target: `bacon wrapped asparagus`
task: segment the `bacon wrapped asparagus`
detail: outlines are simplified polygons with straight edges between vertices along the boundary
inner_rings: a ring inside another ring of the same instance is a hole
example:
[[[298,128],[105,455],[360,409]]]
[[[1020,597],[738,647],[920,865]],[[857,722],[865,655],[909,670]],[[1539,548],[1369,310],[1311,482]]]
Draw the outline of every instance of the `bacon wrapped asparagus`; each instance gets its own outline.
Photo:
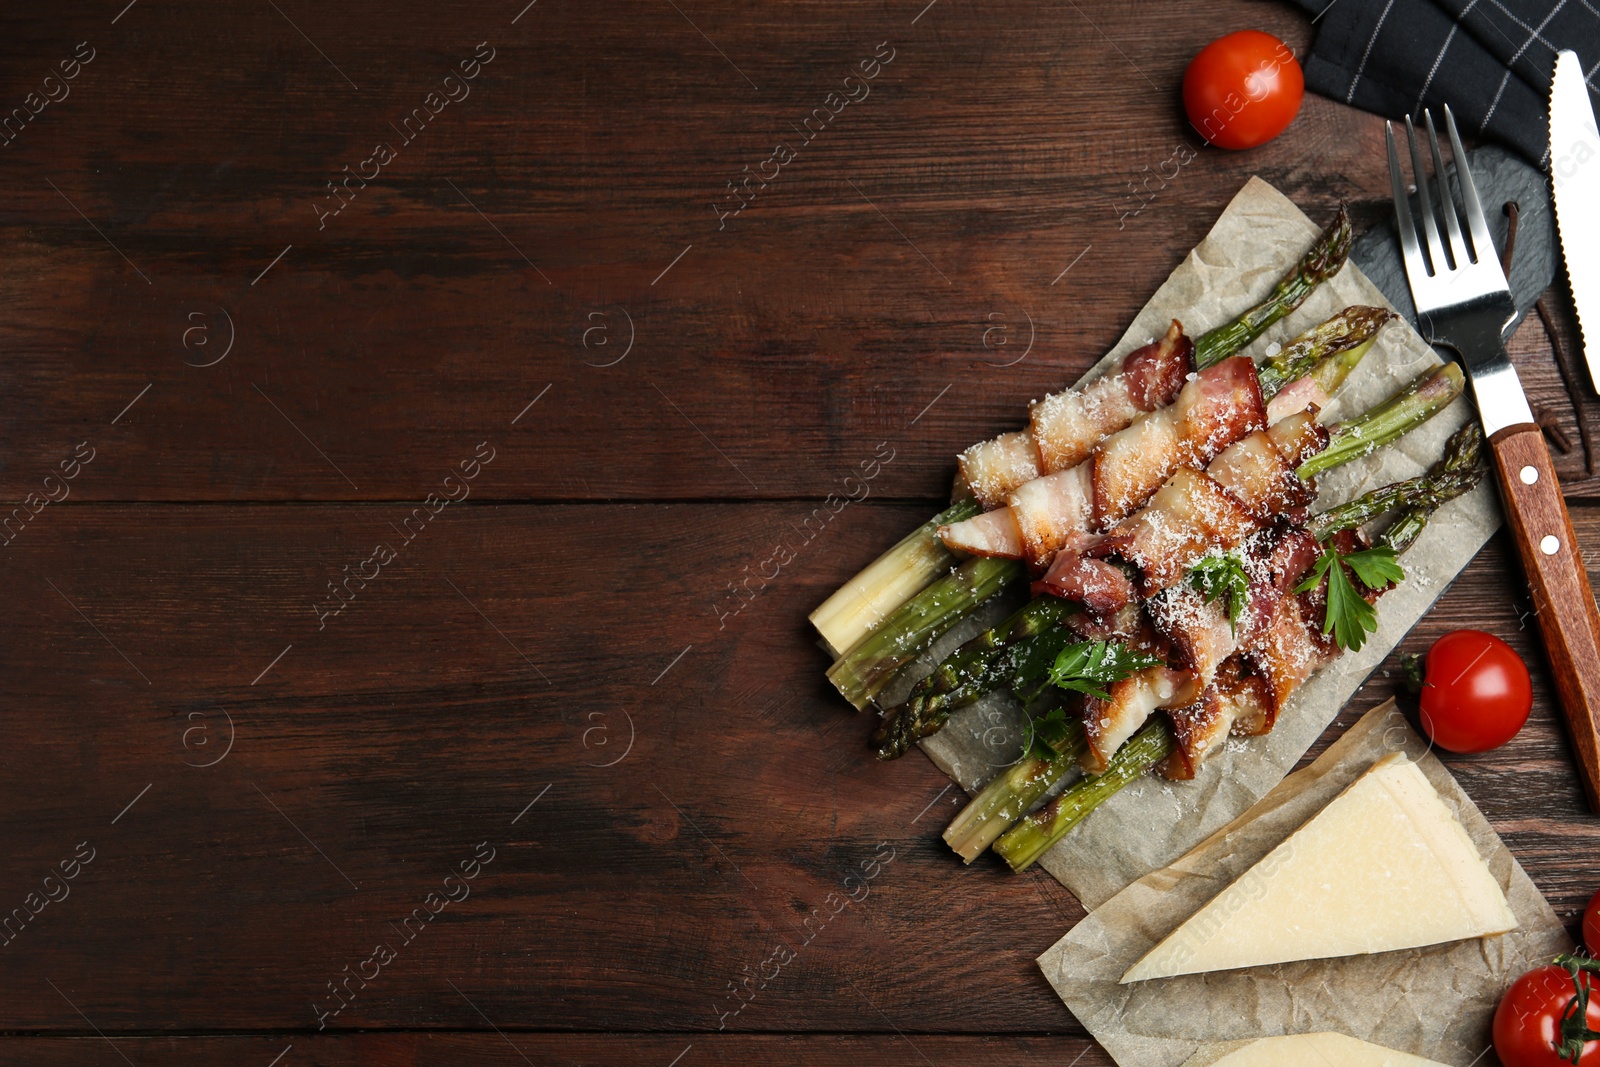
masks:
[[[1236,634],[1249,630],[1195,608],[1193,595],[1178,588],[1201,558],[1237,552],[1246,560],[1280,546],[1258,543],[1282,522],[1306,521],[1315,474],[1370,452],[1452,403],[1464,385],[1459,367],[1449,364],[1423,375],[1358,421],[1336,429],[1328,447],[1320,447],[1313,421],[1297,415],[1275,425],[1277,441],[1270,431],[1254,435],[1230,449],[1204,472],[1181,471],[1168,482],[1145,509],[1096,542],[1078,559],[1063,552],[1039,586],[1042,590],[1068,596],[1077,585],[1075,574],[1087,567],[1113,569],[1112,558],[1132,570],[1134,576],[1100,601],[1100,610],[1116,610],[1140,598],[1156,606],[1148,614],[1164,638],[1202,651],[1216,647],[1222,621]],[[1088,749],[1085,769],[1100,773],[1123,742],[1158,708],[1182,707],[1196,699],[1222,661],[1214,655],[1182,663],[1183,686],[1164,668],[1153,668],[1115,684],[1107,699],[1084,710]],[[1258,573],[1271,569],[1267,560],[1255,564]],[[1286,652],[1280,661],[1287,671],[1291,656]]]
[[[1102,621],[1137,600],[1148,598],[1176,583],[1198,556],[1233,548],[1280,516],[1303,517],[1312,495],[1309,483],[1317,474],[1365,455],[1427,420],[1454,400],[1462,386],[1460,370],[1449,365],[1427,373],[1360,417],[1328,430],[1318,425],[1312,409],[1291,415],[1230,445],[1202,473],[1185,469],[1172,476],[1144,508],[1100,536],[1080,535],[1072,546],[1063,548],[1034,591],[1069,599]],[[905,702],[887,711],[876,735],[880,759],[898,758],[917,740],[941,729],[951,712],[996,687],[1005,674],[972,669],[959,686],[945,687],[940,670],[921,682]],[[1136,691],[1129,682],[1115,691],[1103,733],[1090,723],[1091,765],[1099,765],[1156,707],[1168,707],[1186,691],[1170,687],[1159,671],[1151,671]],[[1348,360],[1343,351],[1320,362],[1313,374],[1329,360]],[[963,653],[996,658],[993,650]]]
[[[1083,535],[1104,529],[1144,503],[1155,490],[1178,469],[1203,467],[1221,451],[1248,434],[1308,406],[1321,407],[1367,351],[1378,330],[1394,316],[1384,308],[1350,307],[1306,332],[1257,369],[1241,356],[1221,360],[1190,378],[1173,403],[1099,442],[1074,465],[1018,485],[1006,498],[1005,505],[938,529],[945,546],[969,554],[1025,559],[1036,572],[1048,566],[1057,551]]]
[[[990,499],[1001,498],[1014,485],[1078,461],[1069,459],[1073,452],[1098,443],[1098,438],[1121,429],[1146,412],[1168,402],[1181,386],[1183,374],[1174,375],[1174,357],[1184,354],[1169,347],[1158,354],[1142,349],[1127,356],[1120,369],[1083,388],[1048,397],[1033,406],[1029,430],[1000,438],[994,462],[973,458],[971,475]],[[826,647],[835,654],[846,654],[874,631],[889,624],[903,606],[953,565],[956,559],[934,538],[934,530],[977,514],[981,505],[961,492],[952,507],[912,533],[831,596],[810,616]],[[1299,305],[1323,281],[1337,274],[1348,257],[1351,225],[1342,207],[1331,225],[1261,303],[1204,335],[1194,347],[1193,363],[1201,369],[1236,352]]]
[[[1184,335],[1176,319],[1163,337],[1129,353],[1118,371],[1099,378],[1080,389],[1068,389],[1031,403],[1029,427],[970,447],[957,458],[959,475],[985,510],[1001,506],[1018,486],[1042,476],[1071,468],[1082,462],[1104,438],[1133,424],[1140,416],[1172,404],[1194,366],[1194,342]]]
[[[1193,376],[1180,391],[1176,402],[1106,439],[1079,466],[1037,479],[1012,495],[1035,494],[1039,534],[1038,565],[1047,565],[1054,550],[1139,508],[1173,471],[1185,465],[1206,463],[1221,450],[1261,426],[1267,418],[1267,401],[1282,391],[1326,399],[1368,351],[1378,330],[1394,316],[1382,308],[1350,307],[1295,340],[1272,359],[1271,394],[1263,394],[1254,365],[1242,357],[1231,357]],[[963,548],[979,553],[913,598],[836,662],[827,675],[855,707],[863,709],[901,668],[985,599],[1023,576],[1022,568],[1005,563],[1020,552],[1021,536],[1012,517],[1020,509],[1006,507],[939,530],[952,545],[961,538],[951,530],[979,530]],[[1182,334],[1176,322],[1168,339]]]

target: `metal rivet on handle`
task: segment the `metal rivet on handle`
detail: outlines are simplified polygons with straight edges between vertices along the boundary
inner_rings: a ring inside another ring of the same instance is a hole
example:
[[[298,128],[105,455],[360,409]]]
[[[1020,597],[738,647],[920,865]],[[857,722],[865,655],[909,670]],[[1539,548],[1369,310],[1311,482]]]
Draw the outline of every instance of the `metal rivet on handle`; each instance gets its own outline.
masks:
[[[1519,473],[1521,481],[1525,484],[1530,485],[1537,483],[1539,472],[1535,467],[1529,465],[1522,468]]]
[[[1553,535],[1547,535],[1540,541],[1540,547],[1543,553],[1547,555],[1553,555],[1560,549],[1560,543],[1558,538]]]

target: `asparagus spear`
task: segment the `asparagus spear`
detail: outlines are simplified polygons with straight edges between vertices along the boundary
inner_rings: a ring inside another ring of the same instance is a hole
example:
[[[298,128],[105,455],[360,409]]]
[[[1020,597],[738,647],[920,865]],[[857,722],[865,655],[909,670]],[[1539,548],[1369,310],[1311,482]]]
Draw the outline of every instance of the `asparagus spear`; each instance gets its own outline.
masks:
[[[1483,434],[1479,420],[1471,419],[1447,441],[1445,454],[1421,480],[1416,489],[1401,496],[1399,500],[1410,502],[1379,537],[1379,543],[1386,545],[1398,554],[1407,550],[1422,532],[1434,511],[1445,502],[1472,489],[1485,472],[1486,464],[1482,454]]]
[[[1258,366],[1258,374],[1264,398],[1270,399],[1292,381],[1309,374],[1324,393],[1328,393],[1337,387],[1365,354],[1381,327],[1396,317],[1393,312],[1383,308],[1357,305],[1345,309],[1302,334]]]
[[[939,526],[959,522],[976,515],[982,510],[975,499],[969,498],[958,501],[917,528],[834,593],[809,616],[833,656],[854,646],[894,610],[899,608],[941,574],[947,572],[957,561],[935,535]]]
[[[887,625],[890,614],[930,584],[952,561],[933,533],[939,526],[959,522],[977,513],[975,501],[957,501],[951,508],[919,527],[834,594],[812,614],[811,619],[831,651],[847,651],[881,625]],[[1201,369],[1233,354],[1301,304],[1320,283],[1338,272],[1348,257],[1352,231],[1346,211],[1341,207],[1332,223],[1262,304],[1243,312],[1236,319],[1205,334],[1196,344],[1195,363]],[[1325,391],[1334,386],[1322,381]]]
[[[1164,716],[1154,717],[1114,755],[1106,772],[1082,779],[1036,812],[1026,816],[997,840],[993,848],[1017,871],[1025,869],[1097,806],[1169,753],[1173,742],[1171,728]],[[1379,488],[1341,507],[1337,519],[1319,515],[1318,537],[1325,537],[1341,529],[1353,529],[1392,508],[1397,500],[1410,500],[1401,517],[1421,512],[1421,523],[1442,504],[1471,490],[1483,473],[1481,432],[1475,421],[1451,436],[1440,459],[1424,477]],[[1002,776],[995,780],[1003,783],[986,798],[987,809],[996,813],[1013,811],[1025,797],[1038,798],[1067,772],[1064,766],[1051,782],[1027,781],[1014,788]],[[975,832],[969,825],[977,819],[965,810],[956,819],[967,821],[963,831],[968,838]],[[1388,532],[1379,540],[1402,552],[1403,547],[1390,540]],[[1403,545],[1414,543],[1414,533]]]
[[[1410,546],[1426,523],[1428,515],[1442,502],[1460,495],[1476,484],[1483,472],[1482,431],[1479,423],[1469,420],[1447,441],[1444,454],[1424,475],[1392,484],[1320,513],[1312,521],[1308,529],[1321,541],[1334,531],[1359,527],[1397,509],[1405,508],[1385,532],[1382,541],[1399,552]]]
[[[1014,870],[1020,872],[1028,867],[1099,805],[1125,786],[1140,777],[1153,765],[1171,753],[1174,741],[1171,728],[1164,717],[1158,716],[1143,727],[1118,750],[1104,773],[1083,778],[1036,812],[1023,818],[995,842],[993,848]]]
[[[1024,568],[1018,561],[974,556],[923,590],[885,620],[883,625],[853,646],[828,670],[827,677],[858,710],[864,709],[904,664],[912,660],[975,607],[1024,574]]]
[[[1456,363],[1447,363],[1431,371],[1423,372],[1403,389],[1355,419],[1332,427],[1330,445],[1297,468],[1297,475],[1308,480],[1328,470],[1362,457],[1393,441],[1450,404],[1461,393],[1464,383],[1463,373]]]
[[[1006,686],[1015,690],[1040,684],[1061,648],[1072,639],[1070,633],[1056,624],[1078,608],[1062,598],[1046,597],[1033,600],[1000,625],[985,631],[950,654],[932,673],[918,683],[904,702],[884,715],[883,723],[873,736],[880,745],[877,756],[886,761],[903,755],[917,739],[941,730],[953,710],[969,704],[979,696]]]
[[[1025,575],[1021,565],[994,559],[980,566],[978,557],[967,561],[952,574],[927,586],[841,655],[827,674],[841,692],[859,711],[887,684],[896,670],[923,652],[930,644],[988,598]],[[1380,309],[1349,307],[1295,340],[1279,356],[1280,373],[1294,372],[1312,378],[1325,391],[1340,384],[1368,349],[1377,330],[1388,320]],[[1385,440],[1380,425],[1369,428],[1359,419],[1346,430],[1341,453],[1356,458]],[[1269,398],[1279,390],[1275,385],[1264,388]]]
[[[1196,344],[1195,357],[1197,367],[1203,369],[1238,351],[1300,305],[1323,281],[1337,273],[1347,259],[1352,237],[1351,224],[1346,210],[1341,206],[1333,221],[1291,271],[1282,278],[1263,302],[1202,336]]]
[[[986,849],[1013,823],[1021,817],[1077,764],[1085,746],[1082,723],[1071,723],[1075,729],[1064,737],[1058,748],[1032,752],[1005,770],[980,791],[949,826],[943,836],[947,844],[969,864]]]

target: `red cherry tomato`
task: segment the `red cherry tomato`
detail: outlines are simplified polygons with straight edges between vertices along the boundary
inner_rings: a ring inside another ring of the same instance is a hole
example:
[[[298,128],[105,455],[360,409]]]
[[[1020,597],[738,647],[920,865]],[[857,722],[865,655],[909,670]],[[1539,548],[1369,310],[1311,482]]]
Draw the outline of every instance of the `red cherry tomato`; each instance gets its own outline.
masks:
[[[1205,140],[1224,149],[1252,148],[1275,138],[1289,126],[1300,109],[1304,93],[1304,73],[1288,46],[1268,33],[1246,29],[1220,38],[1208,45],[1190,62],[1183,79],[1183,101],[1189,121]]]
[[[1456,753],[1474,753],[1496,748],[1514,737],[1526,721],[1532,705],[1530,674],[1517,653],[1501,639],[1478,630],[1457,630],[1440,637],[1427,653],[1423,688],[1420,696],[1422,727],[1436,745]]]
[[[1583,929],[1584,941],[1589,953],[1593,957],[1600,957],[1600,892],[1597,892],[1588,905],[1585,914]]]
[[[1573,1062],[1558,1053],[1562,1018],[1575,996],[1576,988],[1566,967],[1548,964],[1529,972],[1514,982],[1499,1004],[1493,1022],[1493,1040],[1496,1051],[1505,1067],[1569,1067]],[[1592,974],[1584,973],[1582,979],[1591,992],[1586,1019],[1589,1030],[1600,1030],[1600,985]],[[1600,1067],[1600,1041],[1591,1041],[1583,1045],[1577,1067]]]

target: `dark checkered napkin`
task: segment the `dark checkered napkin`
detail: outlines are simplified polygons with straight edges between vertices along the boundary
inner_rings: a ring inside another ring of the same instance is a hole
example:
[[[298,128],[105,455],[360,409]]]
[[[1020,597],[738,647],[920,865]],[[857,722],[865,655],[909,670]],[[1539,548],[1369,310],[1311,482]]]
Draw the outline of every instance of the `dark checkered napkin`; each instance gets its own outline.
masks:
[[[1295,0],[1316,17],[1317,37],[1304,64],[1308,88],[1337,100],[1396,119],[1448,102],[1466,131],[1503,142],[1542,168],[1547,154],[1547,100],[1556,52],[1571,48],[1579,53],[1596,103],[1597,70],[1600,66],[1600,0],[1331,0]]]

